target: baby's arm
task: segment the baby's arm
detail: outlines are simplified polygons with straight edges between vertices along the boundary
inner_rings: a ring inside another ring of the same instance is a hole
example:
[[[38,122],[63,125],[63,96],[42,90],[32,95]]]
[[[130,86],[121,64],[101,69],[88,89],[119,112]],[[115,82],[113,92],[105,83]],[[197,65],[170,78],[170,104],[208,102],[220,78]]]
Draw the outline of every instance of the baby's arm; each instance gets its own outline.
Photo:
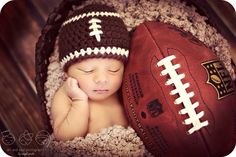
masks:
[[[52,118],[54,123],[53,124],[53,129],[54,135],[56,139],[66,141],[66,140],[70,140],[77,136],[82,137],[86,135],[88,129],[89,111],[88,98],[86,94],[78,87],[76,79],[68,78],[66,82],[63,85],[56,93],[53,99],[51,111]]]

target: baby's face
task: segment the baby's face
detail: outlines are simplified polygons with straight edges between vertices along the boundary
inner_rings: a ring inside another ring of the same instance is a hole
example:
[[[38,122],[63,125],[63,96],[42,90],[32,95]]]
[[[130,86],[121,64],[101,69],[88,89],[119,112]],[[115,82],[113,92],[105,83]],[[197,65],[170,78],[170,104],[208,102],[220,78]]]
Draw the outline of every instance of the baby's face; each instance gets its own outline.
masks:
[[[91,100],[103,100],[107,98],[117,92],[121,85],[124,69],[124,65],[122,62],[115,59],[105,58],[90,58],[92,59],[87,59],[80,62],[72,65],[68,68],[68,73],[67,71],[68,76],[75,78],[79,83],[79,87],[86,93]]]

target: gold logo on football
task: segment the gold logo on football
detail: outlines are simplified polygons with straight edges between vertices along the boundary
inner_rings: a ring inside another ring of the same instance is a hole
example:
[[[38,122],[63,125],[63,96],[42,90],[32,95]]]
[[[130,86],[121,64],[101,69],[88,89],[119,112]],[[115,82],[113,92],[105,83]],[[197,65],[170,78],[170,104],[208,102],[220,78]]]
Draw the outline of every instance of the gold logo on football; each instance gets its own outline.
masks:
[[[221,82],[220,78],[216,75],[211,75],[210,77],[212,81],[213,81],[217,84],[220,84]]]
[[[208,75],[208,78],[207,83],[213,86],[215,89],[217,93],[218,97],[218,99],[221,99],[227,96],[232,94],[234,91],[234,86],[231,78],[228,71],[226,69],[224,65],[221,61],[215,60],[207,62],[201,64],[205,68]]]

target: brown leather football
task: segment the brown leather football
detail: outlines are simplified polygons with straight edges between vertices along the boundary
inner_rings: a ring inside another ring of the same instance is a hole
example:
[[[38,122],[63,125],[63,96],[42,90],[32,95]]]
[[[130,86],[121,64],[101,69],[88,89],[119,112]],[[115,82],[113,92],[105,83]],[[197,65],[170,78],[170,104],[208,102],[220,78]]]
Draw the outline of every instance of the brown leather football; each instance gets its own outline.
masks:
[[[233,149],[235,145],[236,123],[236,103],[235,88],[230,76],[224,65],[210,49],[189,33],[183,31],[174,26],[158,22],[145,22],[136,28],[131,41],[130,57],[125,72],[122,90],[125,107],[129,119],[131,124],[143,141],[148,150],[155,156],[166,157],[220,157],[229,154]]]

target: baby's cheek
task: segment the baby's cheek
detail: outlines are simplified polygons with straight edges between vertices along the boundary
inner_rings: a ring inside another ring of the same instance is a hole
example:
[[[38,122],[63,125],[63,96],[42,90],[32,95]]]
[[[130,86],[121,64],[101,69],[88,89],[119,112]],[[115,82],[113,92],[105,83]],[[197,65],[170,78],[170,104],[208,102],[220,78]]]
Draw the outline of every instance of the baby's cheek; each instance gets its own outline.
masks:
[[[79,87],[85,92],[88,93],[92,88],[92,82],[88,79],[86,80],[78,80]]]
[[[121,78],[114,80],[113,85],[113,86],[117,91],[121,86],[122,82],[122,78]]]
[[[83,85],[87,86],[88,84],[89,81],[90,83],[90,78],[86,77],[82,75],[76,75],[75,77],[78,83],[82,86]]]

